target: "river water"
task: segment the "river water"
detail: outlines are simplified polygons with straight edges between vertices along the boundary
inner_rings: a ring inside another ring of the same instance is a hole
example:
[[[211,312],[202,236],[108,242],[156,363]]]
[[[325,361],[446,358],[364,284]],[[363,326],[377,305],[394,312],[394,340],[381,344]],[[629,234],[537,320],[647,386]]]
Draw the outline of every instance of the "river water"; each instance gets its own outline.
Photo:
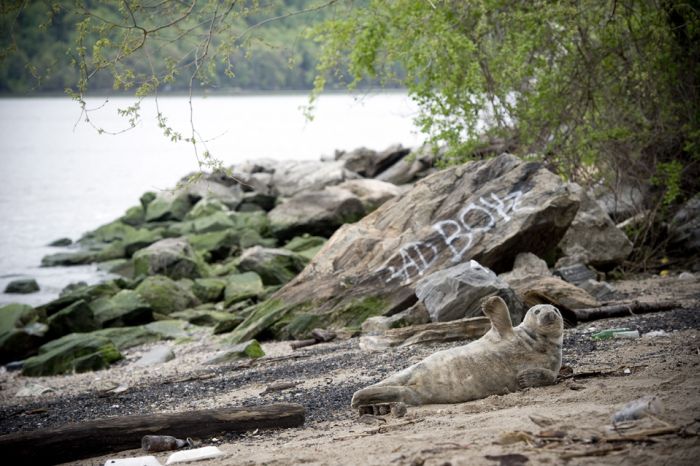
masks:
[[[153,100],[141,102],[142,121],[135,128],[118,135],[99,134],[92,125],[114,133],[129,126],[116,110],[134,104],[130,98],[93,99],[89,103],[91,124],[86,123],[77,104],[66,97],[43,98],[0,99],[0,292],[12,278],[35,277],[41,288],[40,292],[27,295],[0,294],[0,303],[21,302],[36,305],[54,298],[66,284],[81,280],[92,283],[104,278],[93,266],[39,268],[42,256],[63,250],[46,246],[59,237],[79,238],[81,234],[118,217],[130,206],[136,205],[143,191],[171,188],[180,178],[198,168],[193,148],[185,142],[173,143],[163,136],[156,122],[156,106]],[[304,117],[302,109],[308,102],[307,94],[232,96],[212,96],[194,99],[192,117],[196,128],[211,153],[227,165],[260,158],[289,159],[317,159],[324,155],[332,155],[336,149],[348,150],[361,146],[379,150],[397,142],[410,147],[418,146],[422,140],[413,123],[418,108],[403,92],[361,95],[333,94],[320,97],[311,122]],[[169,96],[159,98],[158,105],[172,127],[186,136],[190,134],[190,112],[187,97]]]

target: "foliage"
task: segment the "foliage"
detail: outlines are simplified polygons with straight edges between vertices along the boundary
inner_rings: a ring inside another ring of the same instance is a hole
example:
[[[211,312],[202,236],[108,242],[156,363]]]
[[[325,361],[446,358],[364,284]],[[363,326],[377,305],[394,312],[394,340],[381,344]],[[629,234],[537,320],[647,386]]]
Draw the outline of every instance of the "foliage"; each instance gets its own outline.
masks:
[[[589,183],[600,180],[611,183],[622,178],[642,180],[646,183],[653,177],[670,185],[666,197],[669,202],[679,197],[682,177],[684,189],[697,190],[697,174],[700,158],[698,120],[700,113],[698,94],[700,21],[698,9],[685,2],[648,0],[574,1],[565,2],[504,0],[371,0],[367,5],[330,20],[315,28],[315,36],[322,46],[321,76],[316,83],[316,94],[324,88],[324,76],[334,77],[348,69],[351,85],[366,77],[403,84],[422,107],[418,122],[434,143],[448,145],[446,163],[459,163],[472,156],[479,147],[494,141],[508,141],[520,154],[539,157],[568,179]],[[406,71],[403,77],[394,73],[396,62]]]
[[[21,94],[35,91],[62,92],[67,88],[77,93],[127,91],[143,96],[158,91],[188,91],[191,83],[195,89],[256,90],[310,89],[313,84],[318,46],[304,37],[304,29],[333,14],[332,1],[285,0],[220,2],[216,0],[172,2],[142,0],[74,1],[56,3],[15,1],[3,2],[0,8],[0,92]]]

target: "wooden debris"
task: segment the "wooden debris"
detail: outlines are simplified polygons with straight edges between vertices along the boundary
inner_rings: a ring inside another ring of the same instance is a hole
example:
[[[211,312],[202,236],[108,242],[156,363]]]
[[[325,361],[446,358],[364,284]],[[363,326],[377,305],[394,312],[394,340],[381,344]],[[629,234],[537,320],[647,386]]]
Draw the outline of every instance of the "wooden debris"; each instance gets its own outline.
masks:
[[[331,330],[323,329],[313,329],[312,332],[312,338],[310,339],[294,341],[295,342],[290,343],[291,348],[295,350],[305,347],[315,345],[320,343],[332,341],[336,338],[337,334]]]
[[[286,390],[292,388],[296,387],[301,382],[291,381],[285,382],[276,382],[271,384],[266,387],[264,391],[259,394],[264,395],[268,393]]]
[[[360,343],[361,347],[370,350],[379,350],[395,346],[405,347],[419,344],[465,340],[477,339],[484,335],[491,327],[490,320],[486,317],[473,317],[447,322],[437,322],[387,330],[383,335],[362,335]]]
[[[593,308],[576,309],[574,312],[579,322],[584,322],[602,319],[606,318],[623,317],[640,314],[666,311],[682,307],[680,303],[675,301],[653,302],[644,302],[634,301],[629,303],[605,306]]]
[[[601,448],[590,450],[570,452],[561,453],[560,458],[566,460],[580,457],[597,456],[604,456],[613,452],[621,451],[626,449],[629,447],[621,446],[610,446]]]
[[[115,417],[81,423],[69,424],[61,427],[9,434],[0,437],[0,449],[3,453],[3,464],[30,464],[35,465],[63,463],[101,455],[112,452],[138,448],[144,435],[169,435],[182,438],[193,437],[206,437],[222,432],[243,432],[260,428],[283,428],[300,426],[304,423],[305,413],[304,407],[298,404],[273,404],[273,405],[238,408],[224,408],[176,413],[137,415],[133,416]]]

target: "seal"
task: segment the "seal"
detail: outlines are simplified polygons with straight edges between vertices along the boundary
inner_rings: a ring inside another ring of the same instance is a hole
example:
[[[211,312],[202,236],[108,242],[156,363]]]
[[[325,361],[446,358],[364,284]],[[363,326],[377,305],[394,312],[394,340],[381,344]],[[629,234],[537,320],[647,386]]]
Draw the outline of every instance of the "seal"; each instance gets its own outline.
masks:
[[[482,310],[491,322],[491,328],[483,337],[466,345],[438,352],[376,384],[355,392],[350,407],[359,409],[360,414],[376,414],[387,413],[397,402],[410,405],[458,403],[511,392],[529,387],[537,387],[554,383],[560,369],[562,357],[563,319],[558,309],[552,305],[542,304],[530,307],[520,325],[513,327],[506,303],[499,297],[491,297],[482,302]]]

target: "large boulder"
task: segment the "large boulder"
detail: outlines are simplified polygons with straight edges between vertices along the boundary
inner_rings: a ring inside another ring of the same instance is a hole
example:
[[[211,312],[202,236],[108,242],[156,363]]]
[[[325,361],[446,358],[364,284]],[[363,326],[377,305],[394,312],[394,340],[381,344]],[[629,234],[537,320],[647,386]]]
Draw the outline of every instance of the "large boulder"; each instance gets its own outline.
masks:
[[[109,339],[89,334],[83,334],[73,333],[48,343],[39,348],[39,355],[24,360],[22,374],[26,376],[46,376],[98,370],[107,368],[112,363],[122,358],[121,354]]]
[[[193,293],[179,283],[165,276],[158,275],[145,278],[136,288],[135,291],[148,306],[156,313],[163,315],[167,315],[174,312],[183,310],[197,304],[197,300]]]
[[[539,255],[552,254],[575,216],[579,204],[578,197],[555,175],[536,163],[523,161],[512,155],[504,154],[489,160],[473,162],[447,169],[424,178],[405,194],[386,203],[357,223],[342,226],[325,245],[301,274],[276,293],[267,303],[260,304],[234,332],[236,338],[250,339],[260,332],[287,321],[292,325],[295,315],[310,314],[318,316],[323,327],[327,322],[337,326],[352,325],[361,314],[365,317],[402,311],[416,302],[416,281],[435,272],[473,259],[498,273],[510,270],[517,253],[529,251]]]
[[[478,262],[472,260],[433,273],[419,280],[416,285],[416,295],[428,311],[431,321],[436,322],[443,322],[482,315],[481,303],[484,298],[491,296],[501,296],[508,306],[514,326],[519,324],[525,311],[522,303],[513,290],[492,271],[481,266]]]
[[[255,272],[261,278],[264,285],[279,285],[287,283],[303,270],[308,260],[304,257],[285,249],[265,248],[259,246],[255,246],[244,251],[239,260],[238,269],[243,272]]]
[[[631,253],[633,245],[624,232],[618,229],[608,214],[578,185],[573,185],[572,189],[580,195],[580,208],[566,233],[558,245],[565,256],[579,257],[587,264],[598,267],[612,266],[620,263]]]
[[[168,238],[157,242],[134,254],[134,268],[136,276],[143,275],[164,275],[176,280],[182,278],[196,278],[203,277],[208,275],[206,264],[192,248],[187,240],[183,238]]]
[[[364,206],[358,197],[349,191],[335,187],[330,187],[320,191],[311,191],[300,193],[271,210],[268,214],[274,235],[279,238],[286,239],[305,232],[316,235],[329,236],[343,224],[353,222],[361,218],[365,213]]]

